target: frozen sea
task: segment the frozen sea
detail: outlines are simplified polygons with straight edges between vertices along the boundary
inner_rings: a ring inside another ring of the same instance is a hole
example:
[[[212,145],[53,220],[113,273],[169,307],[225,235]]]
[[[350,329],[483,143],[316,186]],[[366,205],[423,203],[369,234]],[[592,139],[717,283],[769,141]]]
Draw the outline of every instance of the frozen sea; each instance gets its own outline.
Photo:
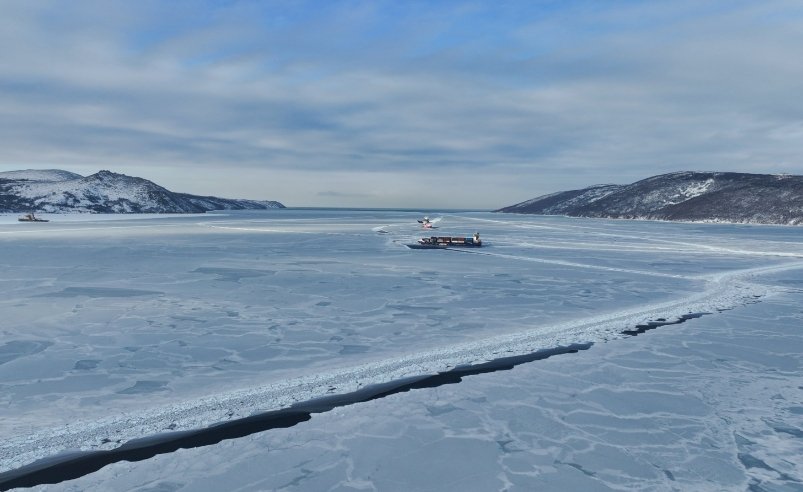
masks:
[[[155,491],[284,490],[289,491],[690,490],[803,491],[803,228],[787,227],[594,220],[468,212],[429,213],[438,230],[420,229],[421,211],[285,210],[170,216],[51,215],[49,223],[18,223],[15,216],[0,216],[0,491],[29,476],[36,490],[122,490]],[[139,461],[118,460],[82,475],[80,459],[127,447],[147,449],[174,436],[199,434],[276,410],[318,408],[293,426],[224,437],[208,445],[159,454]],[[404,245],[429,234],[469,236],[476,231],[483,237],[483,249],[411,250]],[[61,463],[74,474],[55,484],[49,467]],[[442,377],[449,370],[464,371],[461,377]]]

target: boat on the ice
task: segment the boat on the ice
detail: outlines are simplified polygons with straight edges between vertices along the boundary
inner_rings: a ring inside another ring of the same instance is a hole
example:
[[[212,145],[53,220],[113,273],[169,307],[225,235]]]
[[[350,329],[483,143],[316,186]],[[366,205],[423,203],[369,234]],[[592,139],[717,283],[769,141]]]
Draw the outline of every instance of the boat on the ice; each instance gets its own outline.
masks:
[[[43,219],[35,216],[33,212],[26,214],[18,218],[18,221],[25,222],[49,222],[49,220],[47,219]]]
[[[418,221],[422,226],[422,228],[428,229],[432,229],[437,228],[433,226],[434,221],[431,221],[426,215],[423,219],[419,219]],[[436,217],[435,221],[439,220]]]
[[[433,236],[421,238],[415,243],[406,245],[411,249],[443,249],[451,247],[482,247],[482,242],[477,231],[472,237]]]

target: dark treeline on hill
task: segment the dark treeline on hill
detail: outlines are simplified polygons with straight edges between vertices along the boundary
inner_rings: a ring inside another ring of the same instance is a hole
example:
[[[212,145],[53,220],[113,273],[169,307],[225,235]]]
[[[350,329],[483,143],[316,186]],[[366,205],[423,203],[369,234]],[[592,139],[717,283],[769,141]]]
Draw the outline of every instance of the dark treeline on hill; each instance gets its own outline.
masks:
[[[280,202],[220,198],[211,196],[201,196],[172,192],[146,179],[128,176],[104,170],[86,177],[63,170],[23,170],[19,171],[0,172],[0,213],[32,211],[58,213],[73,212],[108,213],[198,213],[215,210],[231,210],[285,208]]]
[[[681,221],[803,225],[803,176],[782,174],[778,175],[720,172],[677,172],[652,177],[627,185],[596,185],[583,189],[560,192],[539,197],[497,210],[498,212],[604,218]]]

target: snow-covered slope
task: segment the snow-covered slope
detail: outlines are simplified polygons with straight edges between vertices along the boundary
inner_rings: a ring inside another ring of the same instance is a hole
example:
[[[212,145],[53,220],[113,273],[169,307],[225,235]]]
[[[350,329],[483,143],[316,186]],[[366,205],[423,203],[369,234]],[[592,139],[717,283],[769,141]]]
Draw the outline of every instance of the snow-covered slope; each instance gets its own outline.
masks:
[[[580,190],[573,190],[555,193],[535,198],[513,206],[522,209],[527,209],[531,207],[535,207],[544,211],[540,214],[553,215],[561,215],[566,214],[576,206],[587,203],[591,203],[604,197],[622,188],[618,185],[596,185]],[[509,211],[504,208],[503,211]]]
[[[230,199],[197,196],[172,192],[145,179],[104,171],[85,177],[62,170],[26,170],[0,173],[0,212],[23,212],[32,210],[46,212],[143,213],[195,213],[223,209],[253,209],[284,208],[280,202]]]
[[[37,170],[29,169],[27,170],[20,170],[0,172],[0,179],[13,180],[46,181],[64,181],[83,178],[81,175],[67,171],[55,169],[43,170]]]
[[[501,212],[589,217],[746,223],[803,225],[803,176],[713,172],[678,172],[656,176],[628,185],[600,185],[582,189],[547,195],[497,210]]]

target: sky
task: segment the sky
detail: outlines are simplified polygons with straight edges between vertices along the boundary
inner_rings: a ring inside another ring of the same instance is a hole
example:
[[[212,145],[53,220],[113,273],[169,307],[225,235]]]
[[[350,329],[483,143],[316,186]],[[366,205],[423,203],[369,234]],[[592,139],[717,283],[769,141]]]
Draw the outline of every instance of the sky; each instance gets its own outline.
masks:
[[[0,0],[0,171],[23,169],[61,169],[88,175],[103,169],[149,179],[173,191],[233,198],[277,200],[288,206],[385,207],[495,209],[548,193],[604,183],[628,183],[661,173],[685,170],[803,174],[803,3],[798,0],[654,0],[389,1],[87,0],[58,1]]]

